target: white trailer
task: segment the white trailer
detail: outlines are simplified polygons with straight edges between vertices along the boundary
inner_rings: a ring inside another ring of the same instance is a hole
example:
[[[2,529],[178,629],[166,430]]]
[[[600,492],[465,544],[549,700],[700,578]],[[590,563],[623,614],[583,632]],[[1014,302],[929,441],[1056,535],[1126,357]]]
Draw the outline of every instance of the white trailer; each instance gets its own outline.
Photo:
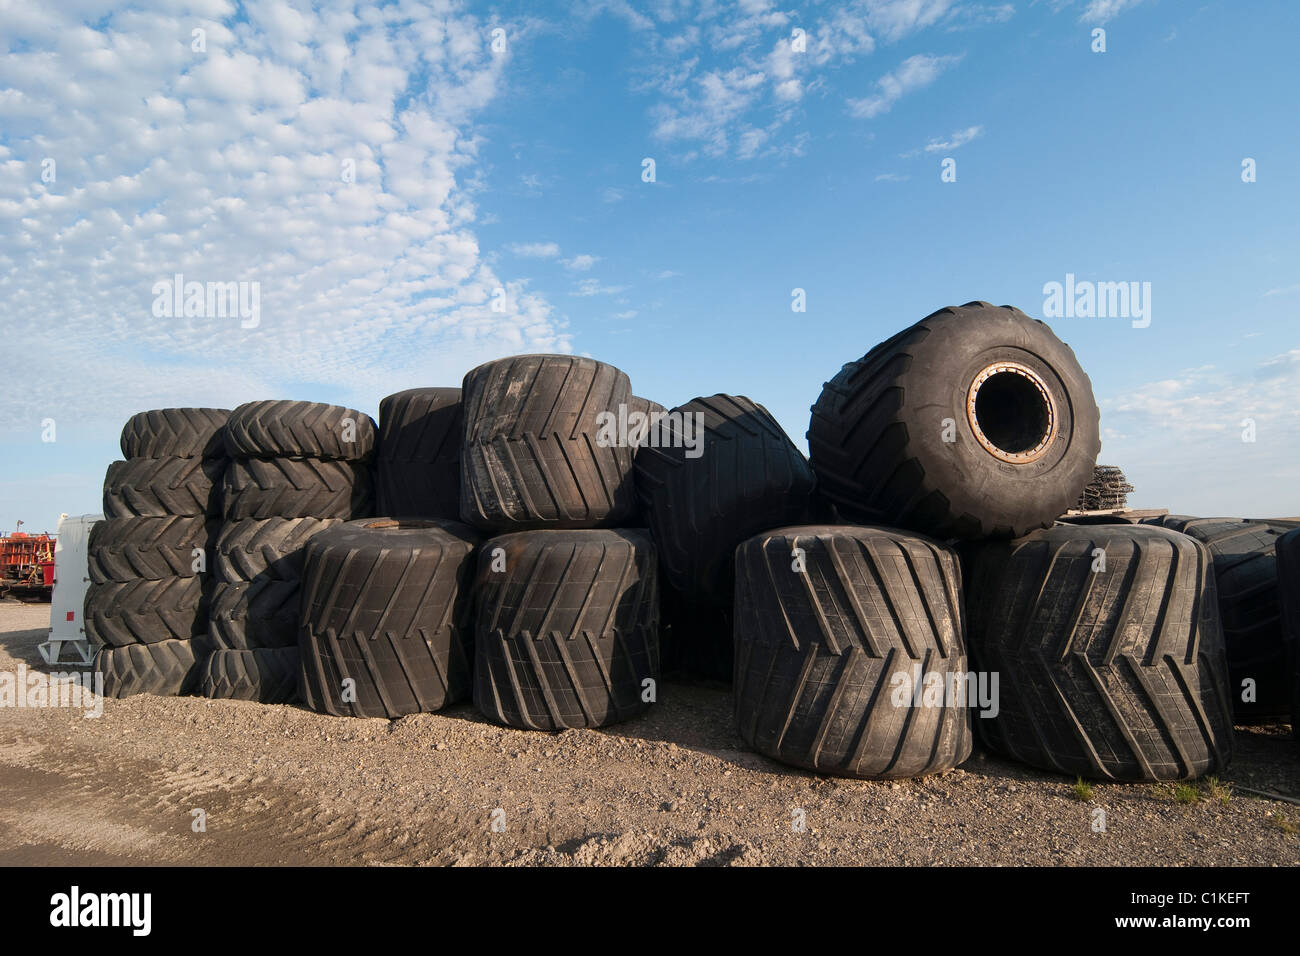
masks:
[[[54,582],[51,601],[51,628],[48,640],[38,646],[41,656],[47,664],[91,665],[94,651],[86,634],[83,613],[85,595],[89,585],[88,540],[92,526],[104,517],[98,514],[70,515],[62,514],[59,521],[54,556]],[[71,660],[61,660],[66,647],[73,656]]]

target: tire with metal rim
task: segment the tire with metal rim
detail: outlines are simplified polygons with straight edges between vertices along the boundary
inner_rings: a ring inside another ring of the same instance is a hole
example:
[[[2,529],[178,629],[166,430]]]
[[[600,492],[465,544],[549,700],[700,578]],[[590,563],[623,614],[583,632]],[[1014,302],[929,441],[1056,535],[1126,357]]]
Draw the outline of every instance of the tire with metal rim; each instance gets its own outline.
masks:
[[[1046,526],[1074,505],[1093,475],[1100,444],[1098,411],[1089,382],[1071,350],[1044,324],[1010,307],[974,302],[937,312],[872,349],[864,358],[846,365],[824,388],[812,411],[808,441],[821,495],[843,520],[893,525],[945,538],[1008,537]]]

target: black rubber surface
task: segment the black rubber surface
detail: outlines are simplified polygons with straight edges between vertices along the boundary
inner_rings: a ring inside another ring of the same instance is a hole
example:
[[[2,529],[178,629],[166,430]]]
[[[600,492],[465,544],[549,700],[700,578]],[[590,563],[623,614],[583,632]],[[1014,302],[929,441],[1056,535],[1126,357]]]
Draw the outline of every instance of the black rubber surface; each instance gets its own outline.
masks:
[[[357,410],[328,404],[285,400],[266,400],[242,404],[229,415],[224,434],[227,454],[233,458],[303,457],[355,461],[365,461],[373,455],[377,432],[373,418]]]

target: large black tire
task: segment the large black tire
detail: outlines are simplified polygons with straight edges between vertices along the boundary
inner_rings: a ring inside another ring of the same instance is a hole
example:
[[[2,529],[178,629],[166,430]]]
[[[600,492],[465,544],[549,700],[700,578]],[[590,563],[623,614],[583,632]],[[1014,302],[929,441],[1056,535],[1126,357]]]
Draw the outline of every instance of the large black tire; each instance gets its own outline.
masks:
[[[492,531],[585,528],[619,525],[634,515],[636,504],[631,472],[633,448],[621,441],[601,441],[602,412],[616,415],[632,398],[627,375],[614,367],[588,358],[565,355],[525,355],[489,362],[470,371],[463,381],[464,441],[462,448],[461,519],[472,526]]]
[[[107,470],[104,487],[104,513],[106,518],[218,515],[220,511],[220,481],[228,463],[224,458],[165,457],[161,458],[138,458],[110,463]]]
[[[1164,524],[1205,544],[1213,558],[1219,609],[1225,640],[1235,719],[1239,724],[1289,719],[1291,711],[1283,622],[1279,595],[1276,543],[1290,528],[1284,523],[1275,524],[1235,518],[1193,518],[1185,516],[1167,516]],[[1254,681],[1254,702],[1243,701],[1245,680]]]
[[[970,649],[978,670],[1001,675],[998,716],[974,721],[984,743],[1005,756],[1060,773],[1117,781],[1189,780],[1225,767],[1231,755],[1232,726],[1225,656],[1210,555],[1196,540],[1158,527],[1116,526],[1059,526],[1013,541],[991,542],[977,555],[971,590],[987,590],[971,614]]]
[[[649,707],[649,691],[659,680],[657,556],[650,535],[639,530],[519,532],[491,539],[480,546],[476,582],[474,703],[481,713],[500,723],[528,729],[549,730],[604,726],[633,717]]]
[[[226,453],[233,458],[275,458],[280,457],[364,461],[372,457],[377,431],[373,418],[357,410],[328,404],[286,400],[265,400],[242,404],[230,414],[224,433]]]
[[[93,643],[118,647],[139,643],[153,644],[166,640],[187,640],[204,632],[208,607],[203,584],[199,577],[170,577],[157,580],[140,579],[90,584],[84,598],[84,621],[87,637]]]
[[[1293,736],[1300,740],[1300,529],[1289,531],[1276,541],[1276,550],[1278,585],[1283,621],[1286,656],[1286,673],[1289,679],[1292,728]]]
[[[303,517],[350,519],[368,516],[372,506],[370,467],[363,463],[330,460],[277,458],[267,459],[248,458],[232,460],[222,485],[225,520]]]
[[[727,604],[732,596],[734,550],[742,541],[766,529],[808,521],[814,477],[807,461],[764,407],[743,396],[716,395],[697,398],[673,410],[636,454],[636,486],[659,552],[665,581],[691,599]],[[702,433],[691,424],[697,414],[703,421]],[[686,447],[688,442],[702,442],[693,449]]]
[[[197,575],[195,549],[202,551],[205,565],[219,528],[219,522],[200,516],[109,518],[96,522],[91,528],[88,545],[89,580],[96,583],[142,579],[157,580],[170,577],[189,577]]]
[[[846,520],[893,525],[948,539],[1019,535],[1047,525],[1074,505],[1092,476],[1100,447],[1098,410],[1087,378],[1072,352],[1045,324],[1011,308],[975,302],[938,311],[872,349],[864,358],[846,365],[824,388],[813,409],[807,440],[821,493]]]
[[[197,687],[201,696],[216,699],[238,699],[270,704],[292,702],[298,695],[299,654],[296,647],[249,650],[218,649],[210,654],[203,665]]]
[[[162,696],[178,696],[190,693],[197,686],[203,663],[211,649],[204,637],[189,640],[167,640],[150,644],[136,644],[119,647],[100,647],[94,656],[93,671],[103,679],[103,695],[112,698],[122,698],[139,694]]]
[[[864,778],[910,777],[952,769],[968,757],[972,748],[971,711],[978,695],[966,696],[967,659],[965,650],[960,566],[956,554],[937,541],[884,528],[841,526],[800,526],[769,531],[744,542],[736,552],[735,713],[740,736],[753,749],[779,761],[821,773]]]
[[[380,402],[379,434],[375,465],[376,514],[398,517],[459,519],[461,446],[464,431],[459,388],[414,388],[388,396]]]
[[[396,718],[411,713],[435,711],[470,696],[473,654],[470,591],[474,570],[470,557],[480,537],[464,524],[445,520],[373,519],[335,527],[318,535],[307,548],[299,632],[304,702],[313,710],[340,716]],[[353,680],[345,692],[344,680]]]
[[[245,650],[296,646],[301,581],[297,579],[279,580],[264,577],[249,583],[233,583],[217,582],[213,588],[208,633],[216,649]]]
[[[231,584],[261,579],[298,580],[302,577],[306,544],[319,532],[343,522],[338,519],[296,518],[278,518],[242,519],[225,524],[216,543],[214,569],[217,580]]]
[[[124,458],[202,457],[217,458],[225,456],[223,429],[231,411],[225,409],[200,408],[162,408],[138,413],[130,418],[122,430],[120,445]]]

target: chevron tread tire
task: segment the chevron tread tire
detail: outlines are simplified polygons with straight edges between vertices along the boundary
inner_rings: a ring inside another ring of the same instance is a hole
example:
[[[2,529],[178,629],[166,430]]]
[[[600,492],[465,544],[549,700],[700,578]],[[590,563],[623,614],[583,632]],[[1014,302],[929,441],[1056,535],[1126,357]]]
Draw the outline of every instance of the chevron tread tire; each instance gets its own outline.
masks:
[[[1113,781],[1189,780],[1224,768],[1230,759],[1233,731],[1226,664],[1211,558],[1206,548],[1192,538],[1160,528],[1140,526],[1059,526],[1012,541],[994,542],[979,551],[972,587],[989,587],[980,612],[972,614],[971,653],[979,670],[1000,674],[999,713],[974,721],[983,741],[996,752],[1031,765],[1066,774]]]
[[[212,652],[203,663],[198,683],[198,690],[201,696],[214,699],[233,699],[251,701],[267,704],[288,703],[298,698],[299,653],[296,647],[249,650],[218,649]]]
[[[736,550],[734,713],[741,738],[753,749],[779,761],[820,773],[861,778],[911,777],[952,769],[970,756],[973,738],[970,709],[954,681],[967,675],[960,567],[956,553],[937,541],[885,528],[822,525],[780,528],[749,539]],[[914,705],[910,690],[898,704],[896,676],[903,673],[911,683],[919,668],[924,690],[930,674],[939,675],[953,691],[948,698]],[[801,553],[803,571],[793,564]]]
[[[106,518],[218,515],[220,511],[220,483],[228,462],[225,458],[164,457],[160,458],[136,458],[111,463],[107,470],[104,487],[104,513]]]
[[[375,465],[376,513],[389,517],[459,519],[461,446],[464,430],[459,388],[415,388],[396,393],[383,399],[380,404],[379,431]]]
[[[225,458],[224,429],[231,410],[206,408],[162,408],[138,413],[130,418],[122,430],[120,445],[124,458],[200,457],[205,458]]]
[[[1093,475],[1100,444],[1098,411],[1088,378],[1072,352],[1046,325],[1010,307],[974,302],[940,310],[873,348],[863,358],[845,365],[824,387],[812,410],[808,437],[812,466],[818,477],[819,493],[843,520],[901,527],[943,538],[1012,537],[1048,525],[1074,505]]]
[[[357,410],[328,404],[285,400],[266,400],[242,404],[230,414],[224,433],[226,453],[233,458],[312,458],[354,461],[366,461],[373,455],[377,432],[373,418]]]
[[[232,460],[223,484],[223,500],[226,520],[312,517],[351,520],[369,515],[372,505],[371,471],[368,464],[316,459],[272,458],[268,459],[248,458]]]
[[[1285,670],[1289,683],[1292,729],[1293,735],[1300,741],[1300,529],[1289,531],[1278,539],[1276,546],[1278,585],[1283,623],[1286,663]]]
[[[476,579],[474,704],[481,713],[500,724],[528,729],[555,731],[570,728],[604,726],[639,715],[650,705],[643,697],[645,679],[659,682],[659,616],[656,553],[650,535],[640,530],[553,531],[518,532],[491,539],[480,546]],[[503,556],[505,570],[492,571],[495,556]]]
[[[480,536],[468,526],[448,520],[374,519],[339,525],[316,536],[307,549],[298,641],[301,654],[303,699],[310,709],[339,716],[394,718],[420,712],[432,712],[469,697],[472,691],[473,640],[471,586],[475,569],[472,555]],[[355,700],[343,700],[343,680],[352,678]]]
[[[214,586],[207,632],[215,649],[250,650],[296,646],[301,581],[297,579],[285,580],[260,578],[250,583],[235,583],[217,582]]]
[[[95,643],[117,647],[140,643],[151,644],[167,640],[187,640],[202,633],[206,626],[207,604],[204,586],[199,577],[170,577],[159,580],[116,581],[89,585],[84,600],[84,623],[88,639]]]
[[[461,463],[461,520],[475,527],[499,532],[535,529],[590,528],[622,524],[635,514],[636,505],[632,475],[633,447],[618,441],[601,443],[601,413],[617,414],[620,406],[627,406],[632,395],[627,375],[612,366],[583,357],[564,355],[526,355],[489,362],[470,371],[463,380],[464,432]]]
[[[196,575],[194,549],[199,549],[206,554],[214,542],[219,526],[218,521],[201,516],[107,518],[97,522],[91,528],[88,545],[89,579],[94,583],[142,579],[157,580],[170,577],[190,577]]]
[[[1239,723],[1264,722],[1289,718],[1291,711],[1276,551],[1277,541],[1291,529],[1289,524],[1233,518],[1190,518],[1186,516],[1166,516],[1166,525],[1205,544],[1213,558],[1219,609],[1226,647],[1235,721]],[[1243,701],[1243,680],[1255,681],[1255,701]]]
[[[94,656],[93,671],[102,676],[104,697],[121,698],[142,694],[161,696],[181,696],[189,693],[197,687],[201,670],[210,648],[204,637],[187,640],[167,640],[150,644],[136,644],[119,647],[100,647]]]
[[[808,519],[815,479],[807,461],[764,407],[745,397],[720,394],[696,399],[671,411],[636,454],[636,485],[643,510],[657,546],[665,581],[690,599],[727,604],[733,595],[733,550],[743,541],[765,529],[802,523]],[[703,429],[698,433],[684,433],[682,426],[688,416],[702,415]],[[689,458],[685,440],[693,436],[703,442],[698,455]]]
[[[342,523],[340,519],[296,518],[275,517],[264,519],[241,519],[226,523],[222,528],[215,547],[214,571],[218,581],[233,584],[265,578],[276,580],[299,580],[302,576],[306,544],[318,533]]]

